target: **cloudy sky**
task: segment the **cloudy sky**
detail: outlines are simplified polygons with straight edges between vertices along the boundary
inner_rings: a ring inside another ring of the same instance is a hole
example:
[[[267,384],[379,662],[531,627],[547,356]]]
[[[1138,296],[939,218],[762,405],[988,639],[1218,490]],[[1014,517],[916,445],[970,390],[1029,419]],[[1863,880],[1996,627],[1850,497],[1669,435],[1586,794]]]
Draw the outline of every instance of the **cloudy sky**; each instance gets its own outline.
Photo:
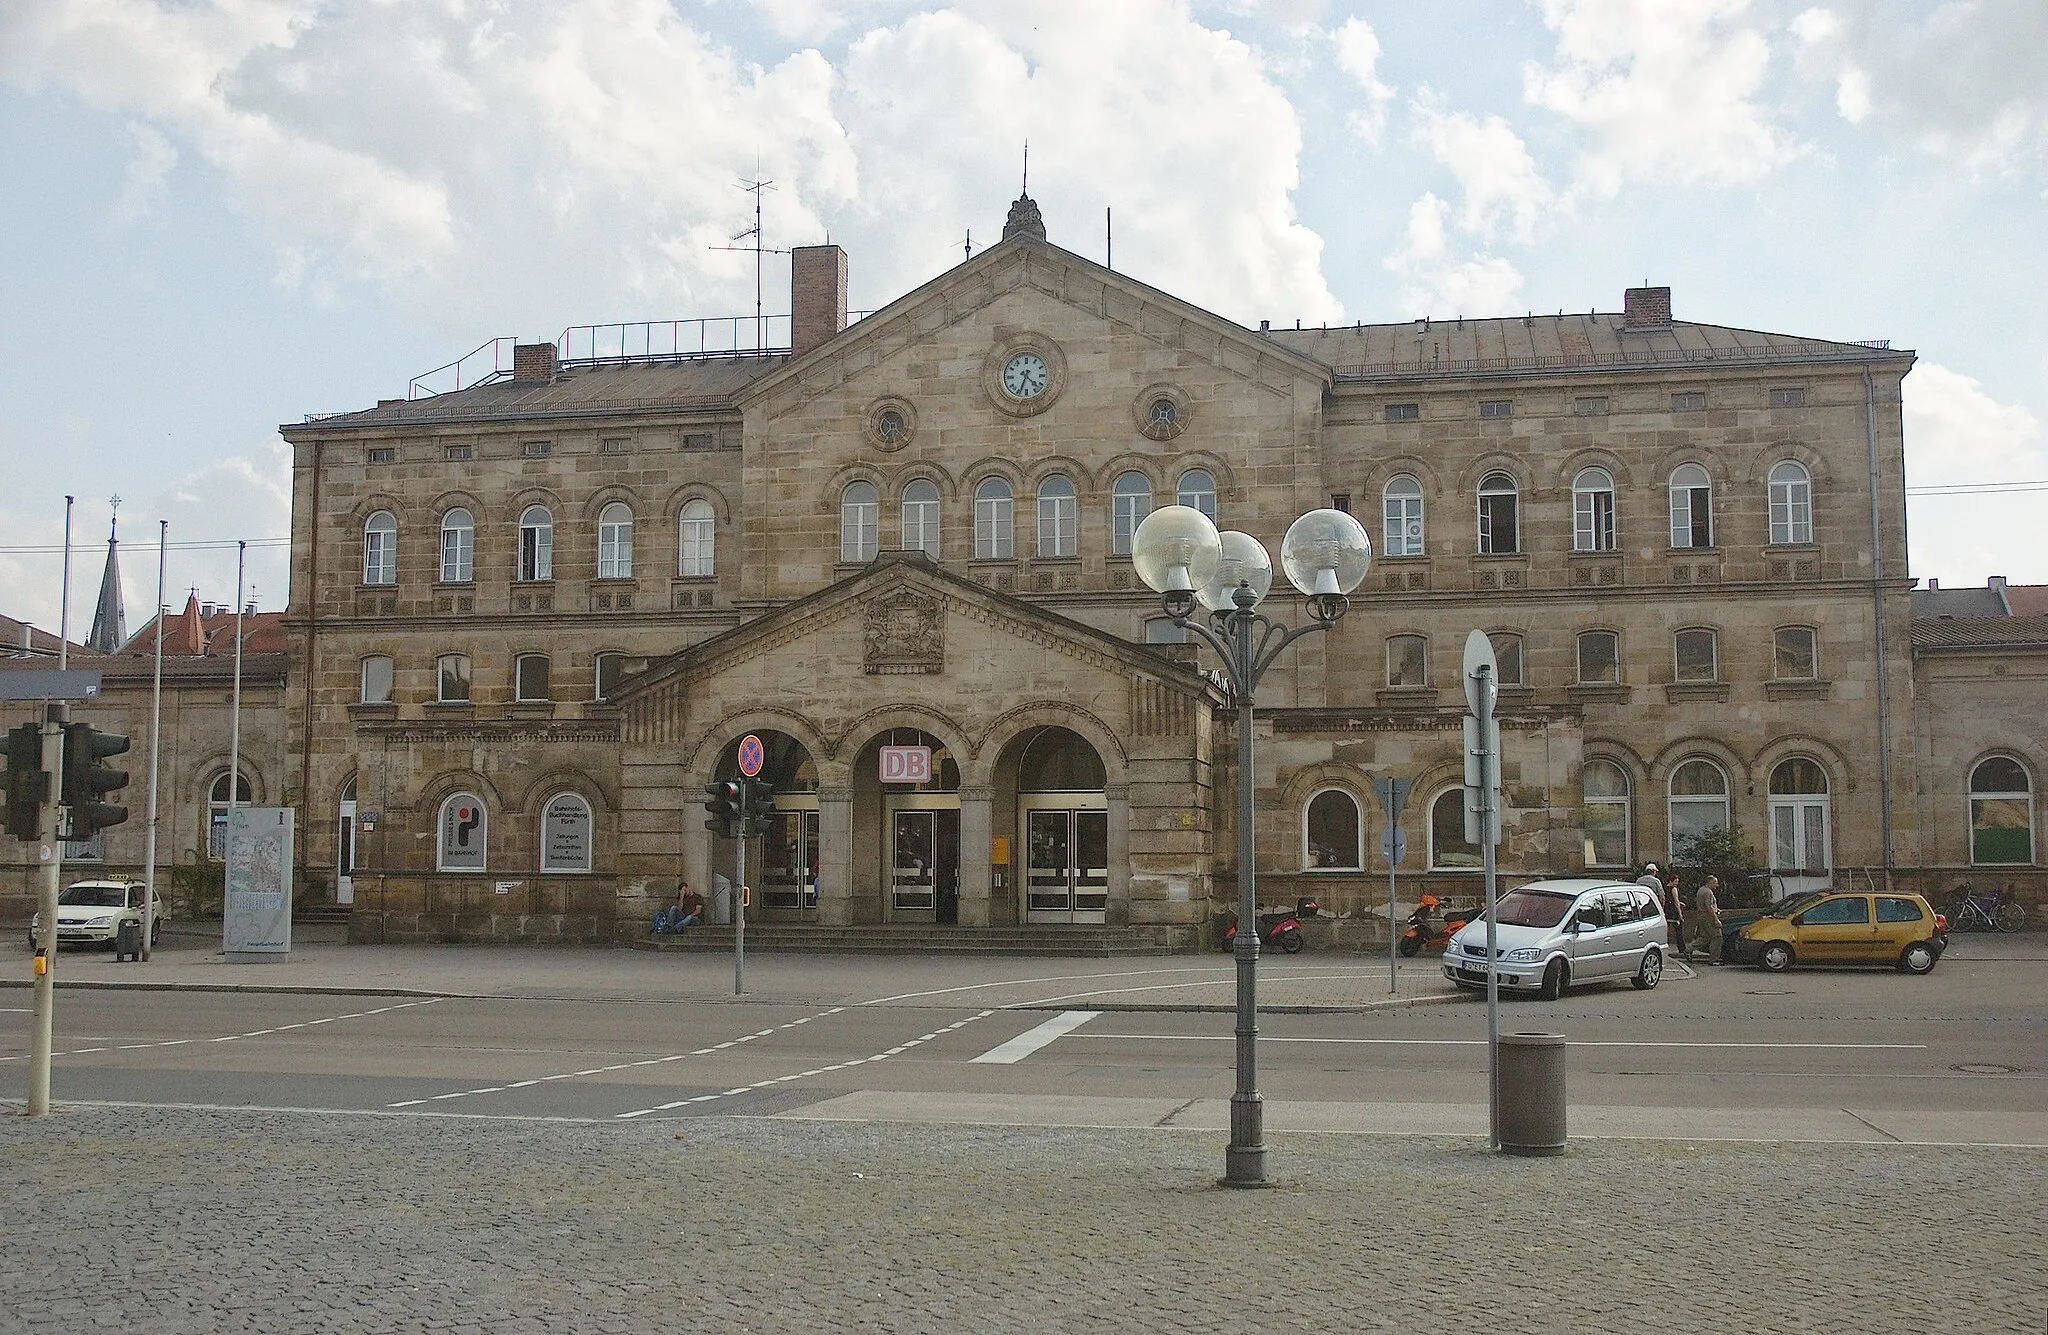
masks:
[[[409,380],[496,337],[554,338],[569,325],[752,313],[753,257],[719,249],[753,222],[745,181],[763,177],[768,245],[837,240],[851,252],[854,307],[875,308],[997,238],[1030,141],[1030,185],[1057,244],[1101,258],[1105,210],[1114,210],[1115,267],[1247,324],[1616,309],[1628,284],[1669,283],[1678,318],[1917,349],[1906,393],[1913,575],[1949,584],[2048,581],[2048,6],[2037,0],[1435,0],[962,0],[0,0],[0,341],[11,398],[0,418],[0,610],[55,627],[64,494],[78,496],[72,630],[83,638],[113,494],[119,492],[131,625],[149,614],[157,519],[171,521],[171,596],[233,597],[236,540],[247,540],[254,599],[283,606],[290,473],[276,424],[405,394]],[[769,257],[767,309],[786,307],[786,262]]]

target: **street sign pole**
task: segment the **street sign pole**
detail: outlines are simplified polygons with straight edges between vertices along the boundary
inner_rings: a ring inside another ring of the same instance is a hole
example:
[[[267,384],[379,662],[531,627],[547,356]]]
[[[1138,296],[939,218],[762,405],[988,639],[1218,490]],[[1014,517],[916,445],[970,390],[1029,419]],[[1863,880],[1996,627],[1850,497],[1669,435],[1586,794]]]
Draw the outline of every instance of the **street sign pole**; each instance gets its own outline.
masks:
[[[50,1112],[54,1006],[54,972],[57,955],[57,928],[63,845],[59,838],[59,795],[62,791],[63,730],[69,708],[61,703],[48,703],[42,728],[42,769],[49,777],[49,791],[40,809],[37,846],[41,877],[38,900],[40,924],[34,966],[28,1116],[45,1116]]]
[[[1468,636],[1463,657],[1464,684],[1476,725],[1467,743],[1469,775],[1476,759],[1477,793],[1467,795],[1468,834],[1472,832],[1471,811],[1477,807],[1477,841],[1481,847],[1485,898],[1487,973],[1489,1146],[1496,1152],[1500,1147],[1498,972],[1500,962],[1497,935],[1497,860],[1495,847],[1499,829],[1499,769],[1493,712],[1497,694],[1497,664],[1490,640],[1483,630],[1473,630]]]
[[[1389,776],[1372,780],[1387,818],[1387,828],[1382,843],[1382,852],[1387,862],[1388,892],[1390,995],[1397,992],[1397,956],[1400,937],[1397,930],[1396,865],[1405,858],[1406,836],[1398,824],[1413,784],[1411,780]]]
[[[736,833],[736,884],[734,892],[735,954],[735,996],[743,994],[744,972],[744,947],[747,891],[746,860],[749,828],[753,820],[755,782],[765,765],[765,748],[758,736],[750,733],[741,739],[735,756],[743,777],[739,785],[739,805]]]

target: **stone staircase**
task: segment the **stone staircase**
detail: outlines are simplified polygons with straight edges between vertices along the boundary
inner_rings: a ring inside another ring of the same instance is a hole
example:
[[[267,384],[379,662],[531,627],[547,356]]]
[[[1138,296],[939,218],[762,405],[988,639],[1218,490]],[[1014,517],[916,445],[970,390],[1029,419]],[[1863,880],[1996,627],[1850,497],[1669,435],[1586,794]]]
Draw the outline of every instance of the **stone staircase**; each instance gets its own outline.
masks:
[[[1024,926],[967,928],[926,924],[879,924],[848,926],[748,922],[745,937],[747,951],[832,953],[1028,955],[1053,956],[1162,956],[1174,953],[1170,943],[1160,934],[1126,926]],[[634,948],[661,951],[732,952],[735,932],[732,926],[700,925],[679,933],[639,937],[630,943]]]

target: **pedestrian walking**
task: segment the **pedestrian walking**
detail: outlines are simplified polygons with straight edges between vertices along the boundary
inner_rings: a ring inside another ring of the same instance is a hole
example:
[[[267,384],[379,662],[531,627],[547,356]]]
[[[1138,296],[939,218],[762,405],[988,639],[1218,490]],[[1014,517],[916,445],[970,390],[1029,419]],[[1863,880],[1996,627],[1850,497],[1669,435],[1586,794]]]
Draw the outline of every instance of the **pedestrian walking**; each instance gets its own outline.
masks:
[[[1663,886],[1658,867],[1653,861],[1645,864],[1644,871],[1636,883],[1650,889],[1654,892],[1661,893]]]
[[[1691,952],[1685,933],[1685,916],[1678,872],[1674,869],[1670,872],[1661,893],[1664,912],[1667,920],[1668,944],[1671,950],[1690,963]]]
[[[1695,894],[1694,913],[1696,932],[1707,952],[1710,965],[1723,964],[1723,942],[1721,914],[1717,893],[1719,882],[1717,877],[1709,874]]]

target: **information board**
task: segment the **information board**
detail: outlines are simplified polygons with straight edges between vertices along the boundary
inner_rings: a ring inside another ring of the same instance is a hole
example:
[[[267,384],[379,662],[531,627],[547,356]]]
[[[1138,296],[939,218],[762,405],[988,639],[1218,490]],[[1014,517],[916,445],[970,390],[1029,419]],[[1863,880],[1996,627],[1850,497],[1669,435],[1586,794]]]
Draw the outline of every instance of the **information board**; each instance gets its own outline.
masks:
[[[290,950],[294,814],[293,808],[235,807],[228,813],[225,862],[224,949],[229,956],[285,954]]]

